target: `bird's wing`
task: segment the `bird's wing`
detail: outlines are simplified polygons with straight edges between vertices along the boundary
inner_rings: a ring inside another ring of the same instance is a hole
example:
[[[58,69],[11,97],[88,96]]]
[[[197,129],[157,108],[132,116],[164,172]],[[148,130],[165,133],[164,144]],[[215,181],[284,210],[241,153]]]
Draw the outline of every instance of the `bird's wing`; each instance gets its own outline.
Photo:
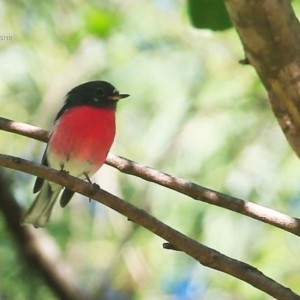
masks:
[[[33,193],[36,193],[40,191],[44,183],[44,179],[39,177],[37,177],[33,190]],[[42,158],[41,164],[45,166],[49,166],[48,164],[47,157],[46,152],[47,154],[47,147]]]

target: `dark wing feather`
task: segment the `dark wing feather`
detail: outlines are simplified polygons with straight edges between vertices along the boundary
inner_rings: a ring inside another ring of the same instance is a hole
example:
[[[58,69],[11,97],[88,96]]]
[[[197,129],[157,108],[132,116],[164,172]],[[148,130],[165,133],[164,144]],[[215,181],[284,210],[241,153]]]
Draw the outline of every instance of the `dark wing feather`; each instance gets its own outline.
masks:
[[[43,185],[45,180],[42,178],[37,177],[33,190],[33,193],[36,193],[40,191]],[[69,105],[66,99],[65,103],[56,116],[54,123],[54,127],[55,125],[55,124],[65,111],[69,109],[69,107],[72,107],[72,105]],[[47,150],[47,148],[46,148],[42,158],[41,164],[48,167],[47,154],[46,156]],[[50,139],[51,137],[51,133],[49,138]],[[68,96],[67,94],[67,98],[68,100]]]
[[[33,193],[36,193],[40,191],[43,185],[44,181],[44,179],[39,177],[37,177],[33,190]],[[48,166],[47,155],[46,157],[47,147],[42,158],[41,164],[45,166]]]
[[[60,199],[60,203],[61,207],[65,207],[68,204],[75,192],[66,188],[65,188]]]

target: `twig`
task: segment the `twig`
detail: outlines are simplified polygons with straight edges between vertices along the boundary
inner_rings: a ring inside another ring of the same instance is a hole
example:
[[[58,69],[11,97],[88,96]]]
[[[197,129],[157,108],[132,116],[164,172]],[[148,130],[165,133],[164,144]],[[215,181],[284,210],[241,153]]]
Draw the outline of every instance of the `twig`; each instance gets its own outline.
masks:
[[[0,130],[9,131],[7,132],[15,133],[38,140],[43,142],[47,142],[49,138],[49,132],[45,130],[38,127],[20,122],[18,122],[8,119],[1,117],[0,118]]]
[[[203,187],[191,182],[185,180],[159,171],[146,166],[141,165],[137,163],[110,153],[106,162],[107,164],[112,166],[124,173],[130,174],[179,192],[197,200],[201,201],[233,211],[245,215],[263,222],[277,227],[294,234],[300,237],[300,219],[295,218],[287,215],[254,203],[237,198]]]
[[[189,181],[167,174],[116,155],[109,153],[106,163],[124,173],[139,177],[143,179],[160,185],[186,195],[196,200],[204,202],[230,210],[277,227],[294,234],[300,237],[300,219],[292,217],[269,208],[218,192],[198,185]],[[40,128],[20,122],[17,122],[0,117],[0,129],[6,131],[15,133],[41,141],[48,142],[49,132]]]
[[[9,168],[31,174],[59,184],[97,201],[113,209],[169,242],[174,248],[187,254],[195,259],[203,265],[228,274],[246,282],[264,292],[277,299],[294,300],[299,300],[300,296],[297,295],[288,288],[284,287],[252,266],[226,256],[212,249],[201,244],[172,228],[148,214],[144,211],[105,191],[97,188],[93,185],[69,175],[62,175],[60,172],[32,162],[16,157],[0,154],[0,165]]]

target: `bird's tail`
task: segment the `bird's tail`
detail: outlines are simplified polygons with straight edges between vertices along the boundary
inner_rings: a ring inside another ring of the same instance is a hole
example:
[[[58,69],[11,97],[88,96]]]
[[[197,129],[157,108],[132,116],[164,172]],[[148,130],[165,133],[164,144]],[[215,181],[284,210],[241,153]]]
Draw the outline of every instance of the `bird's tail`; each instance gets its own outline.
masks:
[[[60,192],[62,188],[58,185],[50,186],[49,182],[45,181],[39,193],[36,197],[34,201],[28,210],[25,214],[21,222],[22,225],[28,224],[32,224],[36,227],[45,227],[49,220],[53,207]]]

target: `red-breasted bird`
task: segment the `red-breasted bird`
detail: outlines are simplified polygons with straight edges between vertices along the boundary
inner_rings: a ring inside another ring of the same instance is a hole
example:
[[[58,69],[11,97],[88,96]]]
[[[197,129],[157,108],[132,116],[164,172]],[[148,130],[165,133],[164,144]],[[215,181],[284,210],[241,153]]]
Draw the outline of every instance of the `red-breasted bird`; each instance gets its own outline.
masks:
[[[120,94],[116,88],[109,83],[104,81],[92,81],[80,85],[74,88],[66,95],[66,99],[64,105],[58,113],[44,154],[42,160],[42,164],[58,170],[63,170],[78,178],[88,179],[102,166],[105,161],[115,136],[115,113],[118,100],[128,97],[128,94]],[[49,182],[41,178],[37,178],[33,190],[34,193],[39,193],[22,220],[21,224],[32,224],[36,227],[45,227],[49,220],[54,205],[63,187],[54,183]],[[60,206],[65,207],[73,196],[74,192],[65,188],[60,199]]]

